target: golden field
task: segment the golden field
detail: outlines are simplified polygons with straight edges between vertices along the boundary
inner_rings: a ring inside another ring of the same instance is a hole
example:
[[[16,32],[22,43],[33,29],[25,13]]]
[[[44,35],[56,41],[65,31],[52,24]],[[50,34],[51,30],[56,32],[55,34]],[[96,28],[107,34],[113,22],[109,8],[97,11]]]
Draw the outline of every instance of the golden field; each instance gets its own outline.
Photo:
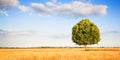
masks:
[[[84,51],[84,48],[37,48],[31,49],[33,48],[29,49],[31,48],[27,49],[7,49],[1,48],[0,51],[0,60],[120,60],[120,48],[87,48],[87,51]]]

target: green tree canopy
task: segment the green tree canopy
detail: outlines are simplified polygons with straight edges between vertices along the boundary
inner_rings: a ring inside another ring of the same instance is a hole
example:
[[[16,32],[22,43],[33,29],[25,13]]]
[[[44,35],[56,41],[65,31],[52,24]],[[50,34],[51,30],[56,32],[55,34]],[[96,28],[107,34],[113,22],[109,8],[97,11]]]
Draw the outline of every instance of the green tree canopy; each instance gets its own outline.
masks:
[[[100,40],[100,32],[97,26],[92,22],[88,19],[82,19],[82,20],[73,26],[72,31],[72,41],[79,45],[84,45],[86,49],[87,44],[88,45],[94,44],[98,44],[98,43]]]

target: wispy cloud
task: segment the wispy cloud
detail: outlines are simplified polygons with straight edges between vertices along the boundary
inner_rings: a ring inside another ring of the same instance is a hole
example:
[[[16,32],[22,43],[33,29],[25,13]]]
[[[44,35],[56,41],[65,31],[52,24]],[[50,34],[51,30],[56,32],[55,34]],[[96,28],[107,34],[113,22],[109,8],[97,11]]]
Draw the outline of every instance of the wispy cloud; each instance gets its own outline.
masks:
[[[58,34],[47,34],[43,33],[45,34],[39,34],[39,37],[43,38],[56,39],[63,39],[64,40],[66,38],[70,38],[71,37],[70,34],[64,34],[66,33]]]
[[[107,35],[112,34],[120,34],[120,31],[114,30],[110,30],[112,31],[108,31],[101,33],[104,35],[109,34]]]
[[[70,38],[70,35],[68,34],[53,34],[55,35],[51,35],[50,38],[57,39],[61,39]]]
[[[120,31],[109,31],[111,32],[107,32],[110,33],[120,33]]]
[[[116,47],[120,46],[119,41],[120,43],[120,31],[116,30],[110,30],[112,31],[107,31],[102,33],[101,36],[101,40],[99,44],[102,46],[109,47]]]
[[[27,36],[32,35],[36,32],[32,31],[16,31],[4,30],[0,29],[0,35],[5,35],[14,36],[12,35],[17,36]]]

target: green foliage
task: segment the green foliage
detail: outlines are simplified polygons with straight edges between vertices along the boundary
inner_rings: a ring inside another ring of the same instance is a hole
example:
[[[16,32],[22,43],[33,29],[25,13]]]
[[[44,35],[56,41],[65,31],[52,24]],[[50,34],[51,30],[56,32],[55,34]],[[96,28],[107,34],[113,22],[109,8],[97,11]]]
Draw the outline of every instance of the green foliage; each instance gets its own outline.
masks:
[[[98,44],[98,43],[100,40],[100,32],[97,26],[92,22],[88,19],[82,19],[82,21],[81,21],[75,25],[73,26],[72,31],[72,41],[79,45],[84,45],[86,47],[88,45],[94,44]]]

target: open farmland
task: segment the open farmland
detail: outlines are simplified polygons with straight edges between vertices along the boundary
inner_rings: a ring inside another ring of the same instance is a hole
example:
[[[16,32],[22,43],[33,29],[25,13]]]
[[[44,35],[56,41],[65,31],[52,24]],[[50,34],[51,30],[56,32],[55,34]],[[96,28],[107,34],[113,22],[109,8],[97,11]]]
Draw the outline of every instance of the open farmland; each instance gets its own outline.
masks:
[[[29,49],[31,48],[27,49],[5,49],[1,48],[0,51],[0,60],[120,60],[120,48],[88,48],[87,51],[84,51],[84,48],[39,48]]]

